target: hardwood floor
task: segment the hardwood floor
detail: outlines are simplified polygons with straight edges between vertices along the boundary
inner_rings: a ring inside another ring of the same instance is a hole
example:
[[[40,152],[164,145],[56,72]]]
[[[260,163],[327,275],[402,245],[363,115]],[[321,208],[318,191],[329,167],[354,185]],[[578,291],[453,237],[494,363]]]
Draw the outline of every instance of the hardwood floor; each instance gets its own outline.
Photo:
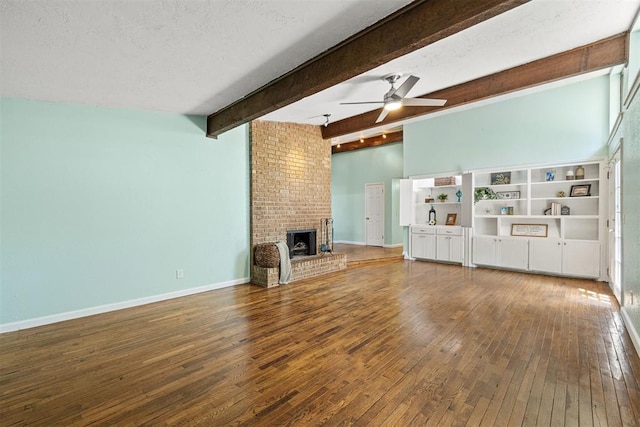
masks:
[[[604,283],[419,262],[399,261],[353,267],[341,272],[270,289],[244,285],[42,327],[0,335],[0,425],[8,425],[316,425],[450,425],[460,426],[565,425],[637,425],[640,414],[640,361],[625,330],[614,298]]]
[[[388,261],[397,261],[403,259],[403,247],[398,247],[388,248],[372,246],[346,244],[340,243],[336,243],[334,246],[334,253],[343,253],[347,255],[347,262],[348,266],[352,266],[375,262]]]

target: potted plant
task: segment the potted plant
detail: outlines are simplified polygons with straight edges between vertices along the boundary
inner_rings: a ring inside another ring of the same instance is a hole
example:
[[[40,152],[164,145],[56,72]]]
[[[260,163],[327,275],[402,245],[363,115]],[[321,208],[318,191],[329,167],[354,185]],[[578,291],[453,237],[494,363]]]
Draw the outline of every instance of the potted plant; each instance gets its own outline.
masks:
[[[488,200],[497,199],[497,196],[494,191],[487,187],[480,187],[475,189],[474,199],[474,203],[480,200]]]
[[[440,202],[443,203],[447,200],[448,196],[448,195],[444,193],[440,193],[437,197]]]

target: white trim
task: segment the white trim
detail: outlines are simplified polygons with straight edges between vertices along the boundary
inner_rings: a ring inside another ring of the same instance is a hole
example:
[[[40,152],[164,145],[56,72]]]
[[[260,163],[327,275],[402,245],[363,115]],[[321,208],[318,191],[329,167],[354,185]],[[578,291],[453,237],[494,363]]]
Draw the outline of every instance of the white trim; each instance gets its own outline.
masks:
[[[355,245],[364,246],[366,245],[365,242],[360,242],[341,240],[337,240],[333,242],[336,244],[344,244]]]
[[[640,336],[627,312],[626,307],[622,307],[620,311],[627,330],[633,343],[636,353],[640,355]]]
[[[366,246],[366,242],[358,242],[341,240],[337,240],[333,242],[336,244],[346,244],[351,245]],[[394,244],[383,244],[382,248],[388,248],[403,247],[404,243],[398,243]]]
[[[250,278],[242,278],[229,281],[216,283],[199,287],[187,289],[156,295],[108,304],[62,313],[8,323],[0,324],[0,333],[4,333],[41,326],[68,320],[109,312],[143,305],[147,304],[181,297],[246,283],[250,282]]]
[[[403,247],[403,243],[398,243],[394,244],[383,244],[383,248],[390,248]]]

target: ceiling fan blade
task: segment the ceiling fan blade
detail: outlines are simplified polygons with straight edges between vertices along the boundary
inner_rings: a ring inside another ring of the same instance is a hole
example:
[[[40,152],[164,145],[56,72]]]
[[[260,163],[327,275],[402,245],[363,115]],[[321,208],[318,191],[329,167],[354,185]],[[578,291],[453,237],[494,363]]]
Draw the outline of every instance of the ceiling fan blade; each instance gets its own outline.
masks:
[[[342,105],[348,105],[365,104],[382,104],[385,102],[381,101],[364,101],[362,102],[343,102],[339,104]]]
[[[414,98],[404,98],[402,102],[403,106],[443,106],[448,101],[444,100],[438,99]]]
[[[387,116],[388,112],[389,111],[383,108],[380,114],[376,120],[375,123],[378,123],[384,120],[384,118]]]
[[[405,82],[392,94],[398,96],[402,98],[404,98],[407,94],[419,80],[419,77],[412,75],[410,75]]]

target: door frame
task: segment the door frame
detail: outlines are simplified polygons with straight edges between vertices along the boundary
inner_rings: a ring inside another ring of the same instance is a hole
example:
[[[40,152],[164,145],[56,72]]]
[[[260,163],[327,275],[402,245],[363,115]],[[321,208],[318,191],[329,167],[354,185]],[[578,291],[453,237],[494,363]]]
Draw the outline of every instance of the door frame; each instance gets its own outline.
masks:
[[[607,268],[609,285],[620,305],[624,305],[622,300],[624,293],[622,287],[623,282],[622,277],[622,216],[618,217],[616,209],[616,200],[618,205],[618,209],[621,214],[622,210],[622,144],[622,138],[620,143],[614,153],[609,157],[608,166],[609,175],[608,186],[609,196],[607,214]],[[619,175],[616,174],[616,164],[619,164]]]

